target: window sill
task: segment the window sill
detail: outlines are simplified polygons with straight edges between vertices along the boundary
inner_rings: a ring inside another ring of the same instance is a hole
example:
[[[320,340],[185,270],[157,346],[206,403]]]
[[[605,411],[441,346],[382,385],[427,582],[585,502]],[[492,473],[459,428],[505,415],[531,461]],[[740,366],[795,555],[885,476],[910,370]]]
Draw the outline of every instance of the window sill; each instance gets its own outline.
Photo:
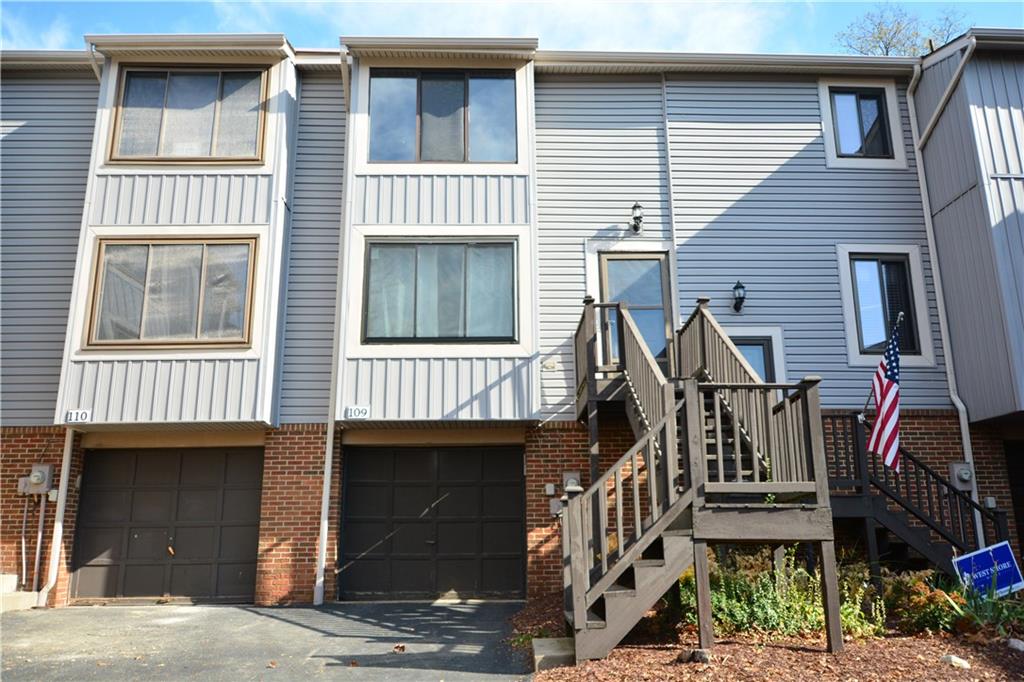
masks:
[[[352,359],[411,358],[424,359],[436,358],[441,359],[512,358],[527,358],[533,355],[533,351],[521,342],[516,343],[464,343],[455,344],[449,343],[366,343],[352,344],[345,350],[344,359]]]
[[[521,161],[508,163],[494,162],[365,162],[356,165],[354,172],[358,175],[408,175],[413,176],[444,175],[460,175],[464,176],[481,175],[511,175],[528,174],[527,164]]]
[[[908,355],[901,353],[900,360],[901,370],[904,368],[935,368],[936,364],[933,357],[925,355]],[[877,367],[881,361],[882,355],[870,355],[858,353],[849,357],[848,364],[851,367]]]
[[[829,168],[871,170],[906,170],[908,167],[905,158],[874,158],[852,157],[835,157],[827,156],[825,165]]]

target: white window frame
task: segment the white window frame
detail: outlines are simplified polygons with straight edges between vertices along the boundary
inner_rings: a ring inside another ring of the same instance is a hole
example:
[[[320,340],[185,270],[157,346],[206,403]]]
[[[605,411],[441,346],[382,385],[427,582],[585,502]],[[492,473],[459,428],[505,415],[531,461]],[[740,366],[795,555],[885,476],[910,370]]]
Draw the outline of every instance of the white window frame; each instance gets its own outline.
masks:
[[[818,84],[822,131],[826,157],[826,166],[830,168],[863,169],[883,169],[898,170],[907,168],[907,158],[895,84],[893,79],[819,79]],[[893,158],[876,158],[844,157],[837,154],[830,89],[834,87],[878,88],[884,90],[886,102],[887,118],[892,149]]]
[[[905,256],[909,265],[916,327],[918,335],[919,355],[901,354],[901,367],[935,367],[933,339],[929,317],[928,298],[926,293],[921,248],[915,244],[838,244],[836,248],[846,336],[848,364],[852,366],[877,366],[881,359],[880,354],[866,354],[860,351],[860,346],[855,297],[851,268],[851,256],[855,254],[896,254]]]
[[[765,337],[771,339],[772,349],[772,362],[776,379],[774,383],[789,383],[786,372],[785,355],[783,344],[784,336],[782,326],[755,326],[733,325],[722,325],[723,330],[731,337]]]

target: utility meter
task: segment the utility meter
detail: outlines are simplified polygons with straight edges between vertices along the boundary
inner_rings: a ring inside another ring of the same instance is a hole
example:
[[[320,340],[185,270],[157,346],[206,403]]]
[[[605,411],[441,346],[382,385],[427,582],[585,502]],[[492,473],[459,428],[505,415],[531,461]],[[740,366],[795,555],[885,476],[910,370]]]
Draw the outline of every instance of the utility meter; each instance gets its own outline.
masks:
[[[44,494],[50,491],[53,486],[53,464],[34,464],[29,475],[19,480],[19,492],[26,494]]]
[[[970,491],[974,474],[972,466],[967,462],[954,462],[949,464],[950,477],[951,481],[958,490],[965,491]]]

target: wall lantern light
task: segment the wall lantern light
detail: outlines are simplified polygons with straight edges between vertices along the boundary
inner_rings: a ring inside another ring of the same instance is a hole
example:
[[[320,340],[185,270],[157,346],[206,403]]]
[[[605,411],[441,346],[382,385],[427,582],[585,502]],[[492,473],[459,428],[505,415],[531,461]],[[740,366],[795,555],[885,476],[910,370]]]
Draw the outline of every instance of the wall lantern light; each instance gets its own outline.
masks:
[[[733,297],[733,310],[736,312],[740,312],[744,304],[746,297],[746,287],[738,280],[732,289]]]
[[[635,202],[632,208],[632,216],[630,228],[634,234],[639,234],[642,232],[644,215],[643,214],[643,207],[639,202]]]

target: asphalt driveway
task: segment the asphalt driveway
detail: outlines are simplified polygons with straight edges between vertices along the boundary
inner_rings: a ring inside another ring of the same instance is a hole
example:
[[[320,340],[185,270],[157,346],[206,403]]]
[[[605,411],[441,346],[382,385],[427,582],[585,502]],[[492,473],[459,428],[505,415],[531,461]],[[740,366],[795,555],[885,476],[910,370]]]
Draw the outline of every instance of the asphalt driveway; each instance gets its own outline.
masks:
[[[76,607],[52,610],[21,611],[3,614],[0,638],[4,682],[19,680],[183,680],[286,680],[312,677],[326,679],[444,680],[525,679],[531,669],[526,654],[509,649],[503,641],[510,629],[508,618],[522,606],[516,602],[479,603],[348,603],[314,607],[193,606],[169,605]]]

